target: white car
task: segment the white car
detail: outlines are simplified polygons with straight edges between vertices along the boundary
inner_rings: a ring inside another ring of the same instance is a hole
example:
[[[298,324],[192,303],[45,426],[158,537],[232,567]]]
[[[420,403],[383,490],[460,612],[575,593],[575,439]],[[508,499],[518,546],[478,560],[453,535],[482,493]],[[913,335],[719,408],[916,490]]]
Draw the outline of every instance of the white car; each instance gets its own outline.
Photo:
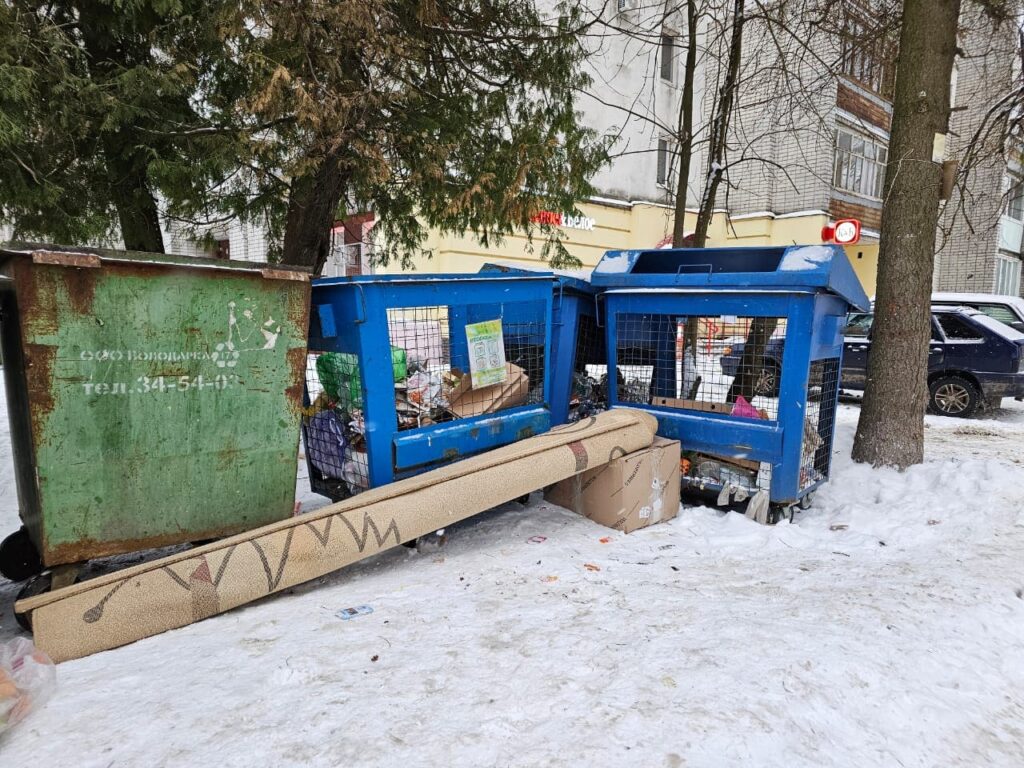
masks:
[[[932,294],[932,305],[957,306],[966,306],[977,310],[990,317],[1019,331],[1024,333],[1024,298],[1012,296],[980,293],[968,293],[943,292]]]

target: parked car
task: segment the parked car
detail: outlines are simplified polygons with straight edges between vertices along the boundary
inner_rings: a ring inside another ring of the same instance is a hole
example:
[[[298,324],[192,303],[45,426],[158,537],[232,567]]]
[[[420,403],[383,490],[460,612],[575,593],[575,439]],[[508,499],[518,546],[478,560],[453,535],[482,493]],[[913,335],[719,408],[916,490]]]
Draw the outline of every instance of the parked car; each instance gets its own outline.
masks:
[[[982,312],[990,317],[1019,331],[1024,332],[1024,298],[1012,296],[978,293],[949,293],[944,292],[932,294],[932,306],[966,306]]]
[[[932,339],[929,345],[928,376],[930,410],[939,414],[962,417],[970,416],[982,407],[997,407],[1003,397],[1024,397],[1024,334],[973,308],[934,306],[932,318]],[[867,312],[849,314],[846,325],[840,387],[845,390],[864,390],[874,314]],[[763,370],[756,383],[756,393],[763,396],[777,396],[784,346],[783,338],[772,338],[766,343]],[[730,376],[736,375],[745,344],[736,344],[726,348],[720,360],[723,373]]]

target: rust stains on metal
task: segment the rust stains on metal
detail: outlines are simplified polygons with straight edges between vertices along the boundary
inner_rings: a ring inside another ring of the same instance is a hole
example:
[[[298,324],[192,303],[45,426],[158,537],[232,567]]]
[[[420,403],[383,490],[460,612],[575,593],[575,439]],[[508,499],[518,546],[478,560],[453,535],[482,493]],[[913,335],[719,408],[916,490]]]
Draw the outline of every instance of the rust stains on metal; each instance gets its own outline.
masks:
[[[296,414],[301,414],[303,406],[303,397],[305,382],[305,373],[307,353],[306,348],[302,346],[289,349],[286,354],[288,364],[290,371],[290,379],[291,383],[286,390],[286,396],[291,409]]]
[[[84,269],[76,269],[64,272],[61,276],[65,285],[69,303],[74,312],[83,316],[91,313],[98,275],[90,270]]]
[[[187,537],[181,532],[168,533],[146,537],[128,538],[114,540],[86,538],[70,542],[43,547],[45,567],[58,565],[84,562],[93,559],[130,552],[180,545],[186,540],[196,542],[227,537],[251,529],[249,525],[236,523],[235,525],[188,531]],[[288,515],[281,514],[281,520]],[[288,509],[293,507],[289,502]]]
[[[449,448],[444,451],[444,460],[453,460],[459,458],[460,454],[458,448]]]
[[[267,279],[271,279],[297,281],[303,281],[308,282],[310,279],[310,273],[299,270],[268,268],[260,269],[260,274]]]
[[[68,252],[37,250],[32,252],[32,259],[34,264],[44,264],[82,268],[97,268],[101,266],[100,257],[96,254],[77,252]]]
[[[51,388],[53,384],[53,369],[58,349],[53,346],[37,344],[25,344],[25,376],[34,445],[39,446],[45,433],[44,424],[46,418],[55,406],[55,399]]]
[[[37,334],[50,335],[57,333],[59,324],[57,302],[49,279],[24,259],[19,259],[15,271],[15,284],[18,288],[17,295],[17,302],[23,336],[27,338]]]
[[[296,326],[304,335],[308,335],[309,325],[309,320],[311,288],[308,281],[300,292],[290,288],[290,293],[289,300],[286,302],[288,307],[288,320]]]
[[[517,439],[522,440],[534,436],[534,429],[531,427],[524,427],[517,432]]]
[[[243,451],[233,439],[229,438],[228,444],[223,448],[217,452],[217,467],[222,471],[228,471],[237,466],[240,459],[245,455],[245,451]]]

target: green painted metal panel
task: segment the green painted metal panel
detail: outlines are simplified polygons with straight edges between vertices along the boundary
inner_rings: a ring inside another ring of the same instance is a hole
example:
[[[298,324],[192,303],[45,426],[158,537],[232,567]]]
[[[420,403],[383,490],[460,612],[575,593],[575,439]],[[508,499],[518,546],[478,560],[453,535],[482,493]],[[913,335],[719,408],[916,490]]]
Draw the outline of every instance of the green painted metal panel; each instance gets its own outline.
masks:
[[[37,255],[7,255],[16,298],[21,358],[7,375],[22,376],[30,422],[29,434],[15,430],[15,451],[30,451],[34,477],[18,477],[35,488],[18,489],[23,518],[47,566],[167,544],[226,535],[285,518],[293,511],[302,386],[306,355],[309,285],[305,274],[281,270],[211,268],[210,261],[134,257],[86,259],[58,255],[51,264]]]

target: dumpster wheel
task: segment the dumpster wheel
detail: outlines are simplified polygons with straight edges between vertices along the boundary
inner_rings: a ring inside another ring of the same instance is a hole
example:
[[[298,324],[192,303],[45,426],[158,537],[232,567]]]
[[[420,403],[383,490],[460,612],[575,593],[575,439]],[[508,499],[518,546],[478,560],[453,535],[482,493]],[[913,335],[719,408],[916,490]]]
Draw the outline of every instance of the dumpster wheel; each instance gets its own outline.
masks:
[[[0,574],[11,581],[18,582],[28,579],[41,573],[43,568],[41,559],[25,528],[21,527],[0,542]]]
[[[775,525],[784,520],[787,520],[792,523],[797,509],[797,504],[776,504],[772,503],[770,507],[768,515],[768,525]]]

